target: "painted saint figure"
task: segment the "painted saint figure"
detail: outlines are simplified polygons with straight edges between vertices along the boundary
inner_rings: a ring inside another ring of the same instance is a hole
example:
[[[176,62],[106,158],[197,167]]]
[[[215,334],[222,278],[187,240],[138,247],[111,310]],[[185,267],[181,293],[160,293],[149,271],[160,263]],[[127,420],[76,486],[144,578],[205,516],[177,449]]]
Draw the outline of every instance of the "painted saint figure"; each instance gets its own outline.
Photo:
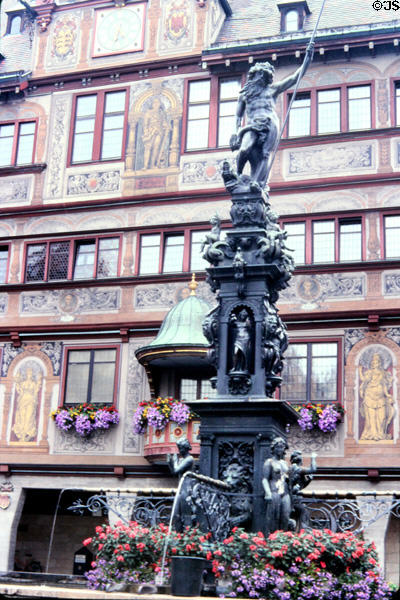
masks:
[[[167,165],[162,163],[166,161],[164,154],[165,143],[171,129],[171,125],[168,119],[164,108],[159,98],[153,98],[152,107],[146,113],[144,117],[142,139],[144,146],[144,169],[158,168]]]
[[[14,424],[12,429],[19,441],[24,442],[33,441],[37,434],[37,420],[36,416],[39,399],[39,393],[42,383],[42,376],[40,372],[35,380],[32,368],[27,368],[25,379],[20,371],[15,377],[17,394],[16,399],[17,405]]]
[[[233,344],[233,365],[231,372],[249,373],[250,369],[251,347],[251,322],[248,313],[246,309],[242,309],[237,315],[233,314],[231,317],[232,334]]]
[[[382,359],[379,353],[374,353],[371,360],[370,368],[363,370],[362,366],[359,366],[360,388],[360,396],[362,400],[360,411],[365,420],[364,428],[360,439],[365,440],[378,441],[392,439],[392,435],[388,433],[388,429],[394,417],[394,402],[390,390],[392,383],[392,375],[383,368]]]
[[[230,143],[232,151],[238,150],[237,161],[237,174],[242,175],[245,164],[249,161],[251,168],[251,180],[263,187],[266,182],[270,168],[270,161],[279,133],[279,119],[275,110],[275,103],[280,94],[296,84],[298,78],[303,76],[313,57],[314,43],[309,43],[303,65],[292,74],[279,82],[273,83],[274,68],[269,62],[257,63],[249,70],[247,82],[241,91],[238,100],[236,115],[236,132],[231,138]],[[245,115],[247,123],[242,127],[242,120]]]
[[[275,437],[271,444],[271,450],[272,456],[265,461],[263,468],[263,476],[262,483],[267,504],[264,530],[265,536],[270,533],[279,529],[286,531],[294,528],[290,516],[292,509],[291,496],[289,486],[289,469],[288,465],[284,459],[286,451],[288,448],[286,441],[281,437]]]

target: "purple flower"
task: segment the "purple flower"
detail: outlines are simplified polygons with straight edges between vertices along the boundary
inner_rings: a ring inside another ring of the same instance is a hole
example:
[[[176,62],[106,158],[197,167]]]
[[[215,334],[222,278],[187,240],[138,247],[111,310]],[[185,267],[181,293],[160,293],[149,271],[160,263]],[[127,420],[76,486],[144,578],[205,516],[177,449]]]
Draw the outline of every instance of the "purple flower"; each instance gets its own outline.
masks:
[[[186,423],[190,420],[190,410],[188,406],[180,402],[176,402],[172,404],[170,416],[170,420],[177,423],[177,424],[182,425]]]
[[[92,432],[94,428],[92,425],[88,416],[84,414],[81,414],[76,417],[75,422],[75,427],[76,431],[79,435],[83,437],[88,435]]]
[[[119,415],[117,411],[111,412],[103,409],[99,409],[95,414],[94,427],[96,429],[107,429],[113,424],[118,424],[119,420]]]
[[[55,420],[56,426],[60,429],[66,431],[70,430],[73,425],[73,421],[74,421],[73,417],[69,414],[69,411],[64,409],[65,410],[62,410],[56,415]]]
[[[135,434],[141,435],[145,433],[146,431],[146,424],[143,417],[143,413],[146,407],[142,406],[138,406],[134,414],[133,421],[133,430]]]
[[[167,417],[163,414],[159,412],[159,410],[155,407],[150,407],[147,411],[147,417],[148,425],[153,427],[156,429],[163,429],[168,421]]]
[[[302,408],[299,413],[300,416],[298,420],[298,423],[300,427],[303,431],[313,429],[312,415],[310,411],[306,408]]]
[[[328,404],[323,410],[319,417],[318,422],[318,427],[324,432],[331,432],[336,430],[337,423],[340,418],[340,414],[336,411],[334,407]]]

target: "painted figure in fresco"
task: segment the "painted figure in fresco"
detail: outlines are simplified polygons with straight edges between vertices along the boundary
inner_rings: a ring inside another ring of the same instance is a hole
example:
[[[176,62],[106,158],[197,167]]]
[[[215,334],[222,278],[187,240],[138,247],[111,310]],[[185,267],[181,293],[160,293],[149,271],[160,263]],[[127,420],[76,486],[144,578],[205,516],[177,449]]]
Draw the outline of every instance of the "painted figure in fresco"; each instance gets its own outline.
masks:
[[[292,510],[292,506],[289,482],[289,469],[288,465],[284,459],[288,446],[285,440],[281,437],[275,437],[271,444],[271,452],[272,456],[265,461],[263,468],[263,476],[262,483],[265,495],[265,500],[267,504],[264,532],[266,535],[279,529],[286,531],[294,528],[294,524],[290,518]]]
[[[142,139],[144,146],[144,162],[143,169],[157,168],[167,166],[164,154],[165,144],[171,130],[171,126],[164,108],[159,98],[154,98],[152,106],[146,113],[144,117]]]
[[[313,473],[315,473],[317,469],[316,461],[317,453],[311,453],[311,463],[309,468],[303,467],[303,462],[302,451],[296,450],[292,452],[290,459],[289,476],[289,483],[292,500],[292,516],[296,521],[299,529],[303,529],[309,526],[309,516],[305,505],[299,493],[300,491],[309,485],[313,478]]]
[[[12,430],[20,442],[28,442],[34,440],[37,434],[37,423],[36,416],[39,399],[39,393],[42,383],[42,376],[40,372],[35,380],[32,368],[27,368],[25,379],[20,371],[15,377],[17,397],[17,406],[15,416],[15,421]]]
[[[246,309],[242,309],[237,316],[234,313],[231,317],[231,323],[233,334],[233,367],[230,372],[248,373],[250,368],[251,346],[251,322],[248,313]]]
[[[292,74],[279,82],[273,83],[274,68],[269,62],[257,63],[249,70],[247,81],[239,95],[236,114],[236,132],[231,138],[230,143],[232,151],[238,150],[237,161],[237,174],[242,175],[245,164],[249,161],[251,168],[251,179],[262,187],[266,182],[270,167],[270,161],[279,133],[279,119],[275,110],[275,104],[279,94],[295,85],[298,78],[303,76],[313,58],[314,44],[310,43],[307,48],[303,65]],[[246,123],[242,128],[242,120],[245,115]]]
[[[365,420],[364,428],[360,439],[365,440],[378,441],[392,439],[392,435],[387,431],[394,417],[394,403],[392,395],[389,393],[393,379],[391,374],[383,368],[382,359],[379,353],[374,353],[371,360],[370,368],[363,370],[362,366],[359,366],[360,387],[360,396],[362,400],[360,411]]]

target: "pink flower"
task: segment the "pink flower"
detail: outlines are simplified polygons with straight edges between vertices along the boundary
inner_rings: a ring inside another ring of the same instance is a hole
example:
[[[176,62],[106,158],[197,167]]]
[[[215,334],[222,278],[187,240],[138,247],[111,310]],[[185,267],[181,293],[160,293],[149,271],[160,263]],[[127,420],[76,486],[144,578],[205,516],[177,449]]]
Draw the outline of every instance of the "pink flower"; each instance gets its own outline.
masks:
[[[124,558],[122,555],[118,555],[116,560],[120,562],[124,562],[125,559]]]
[[[88,537],[90,538],[87,538],[82,542],[84,546],[86,546],[92,543],[92,537]]]

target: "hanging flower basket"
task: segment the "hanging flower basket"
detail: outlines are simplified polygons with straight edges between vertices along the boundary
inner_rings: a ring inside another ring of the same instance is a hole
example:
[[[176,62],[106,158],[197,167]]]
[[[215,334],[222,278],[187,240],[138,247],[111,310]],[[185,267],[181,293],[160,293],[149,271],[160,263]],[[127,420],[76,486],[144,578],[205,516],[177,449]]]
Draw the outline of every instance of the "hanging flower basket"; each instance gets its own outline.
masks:
[[[156,399],[151,399],[146,401],[140,402],[134,414],[133,421],[133,433],[142,435],[146,433],[148,427],[151,427],[159,431],[163,431],[170,422],[174,423],[181,426],[189,422],[197,417],[184,402],[168,397],[165,398],[159,397]]]
[[[86,403],[72,407],[61,407],[50,414],[55,422],[57,428],[63,431],[67,431],[75,433],[82,437],[89,437],[94,431],[108,430],[111,426],[119,423],[119,412],[114,406],[94,405]]]
[[[328,433],[336,431],[338,426],[343,420],[345,412],[343,406],[340,404],[316,404],[308,403],[294,406],[299,415],[298,420],[298,424],[303,431],[318,430],[322,431],[324,433]]]
[[[145,436],[144,451],[144,456],[151,462],[163,464],[167,462],[167,455],[176,452],[176,443],[185,436],[192,445],[192,455],[197,456],[200,451],[198,437],[199,423],[197,415],[183,402],[169,397],[165,398],[160,397],[139,403],[133,418],[133,433]]]

